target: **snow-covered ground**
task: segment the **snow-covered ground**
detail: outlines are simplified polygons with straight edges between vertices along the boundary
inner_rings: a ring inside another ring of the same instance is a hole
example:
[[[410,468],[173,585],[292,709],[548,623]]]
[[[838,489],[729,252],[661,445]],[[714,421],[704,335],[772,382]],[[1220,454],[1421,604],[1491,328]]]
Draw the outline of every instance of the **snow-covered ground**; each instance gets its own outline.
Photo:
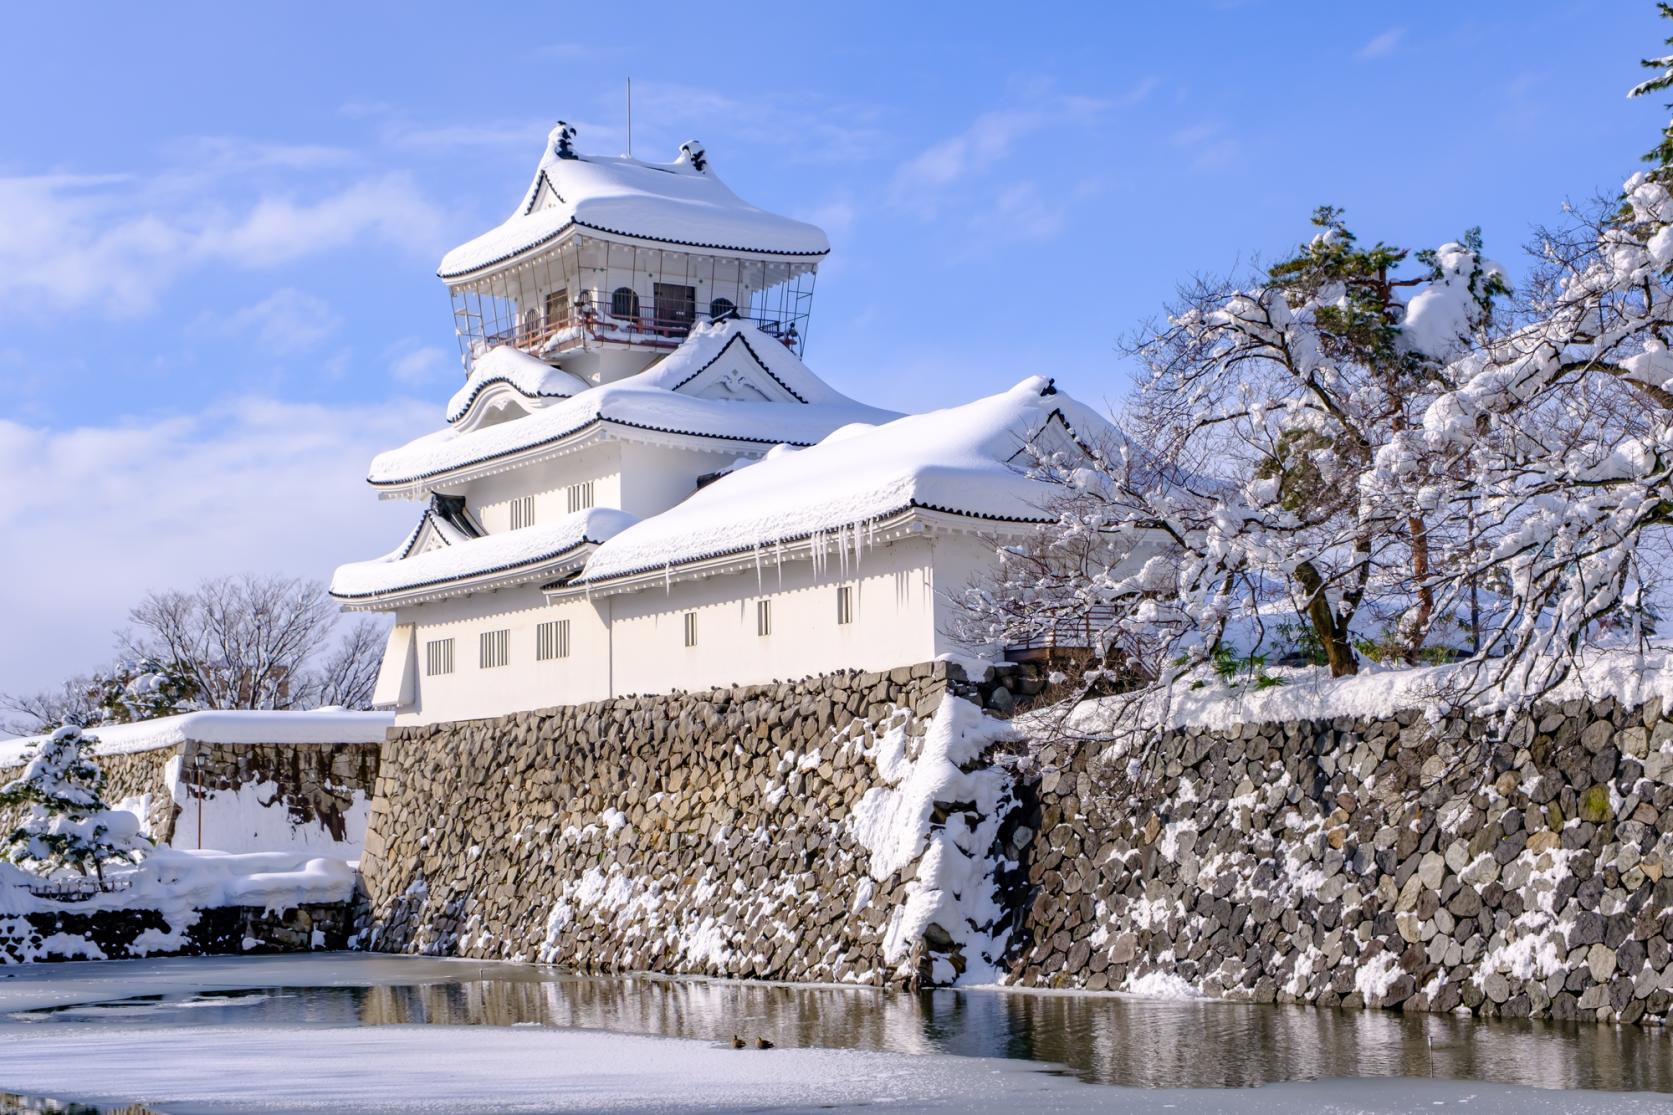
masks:
[[[144,1102],[172,1114],[286,1111],[381,1112],[749,1111],[1104,1112],[1377,1112],[1459,1109],[1471,1113],[1609,1112],[1626,1115],[1670,1109],[1667,1095],[1540,1089],[1501,1084],[1392,1077],[1286,1083],[1254,1088],[1140,1088],[1084,1083],[1066,1069],[1036,1061],[955,1055],[936,1048],[923,1053],[820,1048],[732,1049],[731,1044],[536,1025],[342,1025],[362,1011],[294,1010],[264,1024],[262,1014],[293,989],[458,984],[484,975],[496,984],[556,981],[552,969],[429,958],[329,954],[312,957],[230,958],[55,965],[0,975],[0,1091],[103,1103]],[[1160,1009],[1189,1012],[1200,1030],[1170,1030],[1181,1043],[1200,1042],[1201,1050],[1154,1050],[1155,1055],[1213,1062],[1237,1018],[1265,1010],[1269,1021],[1299,1013],[1221,1004],[1165,1004]],[[1022,1003],[1046,1008],[1088,996],[1025,996],[1008,1003],[999,992],[966,993],[963,1006],[981,1014],[994,1005],[1007,1017]],[[885,1022],[876,992],[826,989],[869,1013],[866,1034]],[[1398,1042],[1362,1052],[1367,1072],[1399,1071]],[[1670,1057],[1663,1038],[1648,1036],[1645,1045],[1615,1049],[1613,1056]],[[1540,1060],[1540,1035],[1507,1033],[1520,1060]],[[175,1017],[204,1016],[208,1023],[171,1021],[166,1000],[211,1010],[178,1010]],[[203,992],[250,988],[265,994],[211,1001]],[[124,1003],[45,1016],[43,1009],[118,1000]],[[705,981],[662,981],[684,987],[728,989]],[[916,996],[896,1004],[908,1014],[919,1008]],[[1219,1024],[1198,1015],[1212,1009]]]
[[[703,1042],[538,1027],[206,1027],[158,1029],[140,1025],[6,1027],[0,1050],[0,1089],[89,1102],[145,1102],[174,1114],[275,1111],[388,1112],[840,1111],[1055,1112],[1403,1112],[1456,1108],[1473,1113],[1593,1112],[1617,1115],[1668,1110],[1667,1096],[1589,1092],[1551,1092],[1511,1086],[1397,1078],[1297,1083],[1253,1089],[1134,1089],[1082,1083],[1033,1062],[821,1049],[740,1050]]]

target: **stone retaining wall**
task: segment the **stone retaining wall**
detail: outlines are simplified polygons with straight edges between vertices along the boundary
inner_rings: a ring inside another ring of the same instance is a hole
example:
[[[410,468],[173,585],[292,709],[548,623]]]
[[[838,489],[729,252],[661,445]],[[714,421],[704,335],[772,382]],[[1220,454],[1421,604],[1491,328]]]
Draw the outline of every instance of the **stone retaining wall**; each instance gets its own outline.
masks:
[[[199,910],[193,924],[176,935],[161,912],[147,909],[105,910],[83,913],[70,910],[0,917],[0,964],[99,959],[125,959],[156,955],[201,955],[248,954],[347,949],[356,941],[356,906],[351,903],[320,903],[297,906],[281,911],[252,907],[224,907]],[[161,938],[169,938],[167,948],[157,945]]]
[[[1673,1002],[1673,876],[1673,732],[1659,701],[1634,709],[1608,701],[1544,708],[1494,741],[1481,724],[1448,723],[1437,740],[1414,711],[1365,724],[1344,720],[1172,731],[1154,745],[1142,793],[1130,787],[1125,754],[1101,760],[1086,747],[1048,746],[1022,797],[1031,803],[1027,825],[1040,834],[1024,853],[1031,887],[1024,947],[1012,962],[1014,981],[1035,987],[1121,988],[1152,973],[1169,973],[1208,994],[1252,1000],[1630,1022],[1663,1016]]]
[[[339,744],[207,743],[192,741],[139,752],[100,754],[96,746],[91,753],[106,777],[104,800],[113,806],[126,802],[143,809],[148,832],[160,843],[171,843],[182,811],[181,802],[191,802],[199,786],[207,786],[212,795],[258,788],[269,794],[264,804],[284,810],[292,826],[320,826],[334,841],[358,840],[359,834],[346,831],[345,815],[357,798],[369,798],[375,786],[380,744]],[[16,810],[0,809],[0,830],[8,831],[17,822]],[[21,767],[0,768],[0,783],[21,773]],[[179,789],[171,785],[169,763],[176,762],[174,777]]]
[[[883,674],[848,673],[793,683],[654,697],[630,697],[484,720],[394,729],[386,742],[362,865],[373,911],[372,947],[382,950],[557,962],[585,970],[638,970],[794,980],[883,983],[963,966],[960,945],[931,923],[913,940],[900,940],[907,903],[926,900],[918,877],[925,857],[915,855],[880,880],[850,821],[868,791],[882,784],[877,768],[880,739],[894,729],[909,761],[949,686],[946,666],[937,662]],[[937,804],[935,826],[978,832],[973,802]]]

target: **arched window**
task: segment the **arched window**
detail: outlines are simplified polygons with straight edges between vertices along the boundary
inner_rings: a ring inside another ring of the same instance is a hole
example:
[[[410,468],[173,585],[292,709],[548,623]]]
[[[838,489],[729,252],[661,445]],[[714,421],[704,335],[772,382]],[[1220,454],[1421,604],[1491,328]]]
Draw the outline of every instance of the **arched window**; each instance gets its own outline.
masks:
[[[618,318],[638,319],[639,314],[639,301],[637,293],[630,287],[619,287],[612,292],[611,301],[611,316]]]
[[[715,321],[719,321],[736,315],[736,305],[730,300],[722,297],[713,299],[709,307],[711,319]]]

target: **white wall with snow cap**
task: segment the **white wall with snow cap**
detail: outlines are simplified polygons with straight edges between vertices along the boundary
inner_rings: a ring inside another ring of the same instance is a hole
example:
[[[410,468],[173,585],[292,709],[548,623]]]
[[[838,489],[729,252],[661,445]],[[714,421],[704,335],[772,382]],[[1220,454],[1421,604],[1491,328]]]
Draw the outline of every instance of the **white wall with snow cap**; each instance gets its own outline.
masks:
[[[162,749],[190,742],[217,744],[333,744],[381,742],[394,719],[390,712],[324,708],[298,711],[254,710],[204,710],[134,723],[90,728],[87,734],[96,738],[95,756]],[[0,741],[0,767],[15,765],[45,737],[37,736]]]

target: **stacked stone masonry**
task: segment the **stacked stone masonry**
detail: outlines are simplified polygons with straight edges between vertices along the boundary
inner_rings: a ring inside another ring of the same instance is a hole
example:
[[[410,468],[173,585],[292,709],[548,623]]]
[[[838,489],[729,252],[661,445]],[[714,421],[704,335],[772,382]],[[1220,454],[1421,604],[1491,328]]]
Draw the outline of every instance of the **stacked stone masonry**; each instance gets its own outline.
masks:
[[[1045,745],[1023,797],[1032,802],[1028,826],[1040,834],[1025,856],[1031,890],[1024,946],[1013,961],[1013,980],[1028,986],[1117,989],[1150,971],[1170,971],[1212,995],[1258,1001],[1626,1022],[1661,1019],[1673,1003],[1673,726],[1658,700],[1637,708],[1605,700],[1543,708],[1497,735],[1483,723],[1452,721],[1432,731],[1415,711],[1368,723],[1340,720],[1173,731],[1152,741],[1138,787],[1126,777],[1131,754],[1098,755],[1085,746]]]
[[[792,683],[609,701],[465,722],[394,729],[386,742],[362,867],[373,908],[373,947],[386,950],[556,962],[591,971],[637,970],[811,981],[890,982],[900,967],[883,958],[890,914],[904,902],[914,863],[879,881],[868,878],[866,855],[846,821],[877,777],[870,755],[878,731],[903,723],[910,738],[935,711],[948,687],[947,667],[939,662],[885,673],[846,673]]]
[[[95,746],[93,754],[106,779],[103,796],[109,804],[143,804],[149,833],[160,843],[170,843],[181,811],[168,775],[172,763],[182,800],[190,801],[202,785],[213,793],[265,787],[276,805],[283,805],[293,825],[320,825],[337,841],[346,838],[345,815],[357,797],[369,798],[376,783],[380,744],[231,744],[190,742],[146,751],[101,755]],[[8,830],[18,820],[13,811],[0,809],[0,829]],[[21,767],[0,768],[0,783],[21,773]]]

